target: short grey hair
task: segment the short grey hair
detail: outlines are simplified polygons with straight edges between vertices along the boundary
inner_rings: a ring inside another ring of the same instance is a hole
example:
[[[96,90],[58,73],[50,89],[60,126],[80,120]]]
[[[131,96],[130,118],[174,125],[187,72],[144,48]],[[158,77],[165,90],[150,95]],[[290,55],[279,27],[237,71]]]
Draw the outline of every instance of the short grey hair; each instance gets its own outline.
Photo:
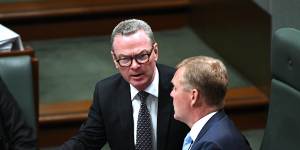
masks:
[[[187,58],[185,59],[177,65],[177,69],[183,67],[184,71],[183,73],[183,77],[182,81],[185,88],[189,89],[194,88],[200,91],[204,95],[206,103],[211,106],[216,106],[220,108],[224,107],[224,98],[226,94],[227,90],[228,82],[229,82],[228,75],[225,65],[223,64],[221,60],[215,58],[204,56],[195,56],[193,57]]]
[[[111,45],[113,45],[114,40],[115,36],[120,34],[123,35],[130,35],[135,33],[139,30],[144,30],[146,34],[147,34],[150,39],[152,43],[155,43],[155,41],[153,33],[151,28],[145,21],[136,19],[129,19],[121,22],[113,29],[111,36]]]

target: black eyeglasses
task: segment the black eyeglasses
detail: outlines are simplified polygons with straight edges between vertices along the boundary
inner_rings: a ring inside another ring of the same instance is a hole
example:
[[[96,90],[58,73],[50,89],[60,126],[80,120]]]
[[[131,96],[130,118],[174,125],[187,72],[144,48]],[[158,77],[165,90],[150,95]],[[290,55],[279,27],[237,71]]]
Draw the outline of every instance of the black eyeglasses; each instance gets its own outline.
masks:
[[[118,63],[121,67],[127,67],[131,65],[132,63],[133,58],[138,64],[143,64],[148,62],[154,48],[153,44],[151,50],[144,50],[140,53],[136,55],[132,56],[121,56],[120,58],[116,59],[116,63],[117,61]],[[115,58],[117,58],[115,54],[114,53]]]

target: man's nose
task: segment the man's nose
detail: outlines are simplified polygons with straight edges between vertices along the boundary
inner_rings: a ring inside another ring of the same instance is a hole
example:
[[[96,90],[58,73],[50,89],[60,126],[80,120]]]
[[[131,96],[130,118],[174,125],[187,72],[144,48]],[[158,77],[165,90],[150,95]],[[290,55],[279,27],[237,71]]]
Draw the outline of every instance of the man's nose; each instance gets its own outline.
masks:
[[[170,91],[170,95],[173,99],[173,88],[171,92]]]
[[[134,59],[132,59],[132,61],[131,68],[134,69],[141,67],[140,66],[140,64]]]

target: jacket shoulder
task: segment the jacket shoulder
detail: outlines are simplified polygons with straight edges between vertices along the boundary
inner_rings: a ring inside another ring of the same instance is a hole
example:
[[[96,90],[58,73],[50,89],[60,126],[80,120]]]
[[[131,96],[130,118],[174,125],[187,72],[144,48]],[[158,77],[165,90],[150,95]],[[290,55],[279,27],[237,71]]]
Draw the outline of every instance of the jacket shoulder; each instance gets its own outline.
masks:
[[[170,81],[173,77],[176,70],[175,69],[175,68],[168,66],[160,64],[157,64],[157,66],[160,78],[161,79],[165,80],[166,84],[167,82],[171,82]]]
[[[101,88],[111,88],[109,87],[113,88],[115,86],[120,85],[120,83],[122,83],[126,82],[123,78],[118,72],[117,74],[115,74],[111,76],[101,80],[96,83],[96,87]]]

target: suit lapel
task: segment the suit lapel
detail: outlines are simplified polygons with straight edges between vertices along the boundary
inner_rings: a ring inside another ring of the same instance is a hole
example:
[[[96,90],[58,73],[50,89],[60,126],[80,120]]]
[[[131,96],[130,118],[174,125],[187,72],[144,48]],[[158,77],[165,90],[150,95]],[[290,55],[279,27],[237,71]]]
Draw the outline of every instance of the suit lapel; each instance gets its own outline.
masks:
[[[159,149],[163,150],[165,146],[166,141],[169,127],[170,119],[172,117],[171,114],[171,106],[169,106],[171,101],[170,100],[166,95],[162,94],[160,94],[159,99],[158,106],[158,110],[157,127],[157,141],[158,149]]]
[[[122,79],[122,81],[120,84],[119,89],[114,93],[118,93],[117,100],[118,105],[116,105],[120,108],[114,110],[118,110],[121,128],[120,130],[125,137],[124,141],[121,143],[124,143],[124,147],[130,147],[130,149],[134,149],[134,136],[133,112],[132,105],[130,97],[130,89],[129,85],[126,81]]]
[[[159,73],[159,89],[158,106],[157,125],[157,147],[159,150],[163,150],[165,149],[168,132],[168,131],[170,128],[170,124],[173,113],[172,106],[169,106],[173,104],[172,103],[170,96],[170,88],[171,90],[169,79],[171,77],[168,77],[165,76],[163,71],[158,67]]]
[[[221,110],[219,111],[208,120],[208,121],[203,127],[197,137],[195,141],[199,141],[205,134],[213,125],[216,121],[217,122],[225,116],[225,114],[224,110]]]

